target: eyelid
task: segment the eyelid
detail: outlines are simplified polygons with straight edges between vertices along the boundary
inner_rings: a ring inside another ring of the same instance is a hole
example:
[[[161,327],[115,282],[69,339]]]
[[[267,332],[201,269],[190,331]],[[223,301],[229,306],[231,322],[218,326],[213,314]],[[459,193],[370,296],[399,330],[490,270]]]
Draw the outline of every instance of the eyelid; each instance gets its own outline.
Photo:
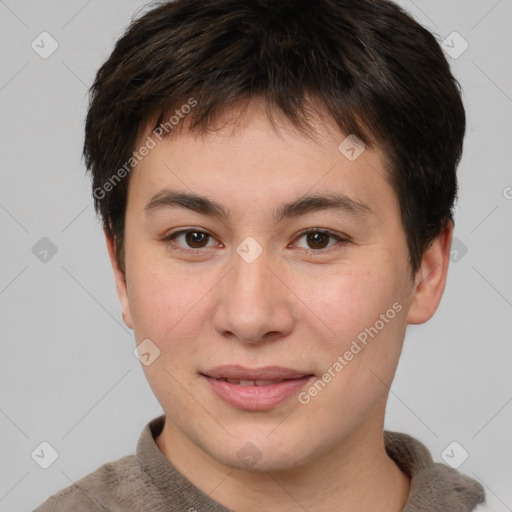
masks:
[[[341,233],[330,230],[330,229],[318,227],[313,227],[311,228],[307,228],[299,232],[296,236],[296,238],[300,237],[306,234],[313,233],[321,233],[326,234],[335,238],[348,241],[349,237]]]
[[[351,241],[350,237],[341,233],[336,232],[326,228],[314,228],[307,228],[298,233],[294,239],[295,241],[310,233],[318,233],[325,234],[337,240],[337,243],[329,247],[322,249],[316,249],[301,248],[306,252],[311,255],[318,256],[324,255],[329,253],[333,250],[339,249],[339,244],[346,244]]]
[[[202,251],[211,249],[213,247],[205,247],[197,249],[193,249],[185,247],[175,242],[174,243],[174,239],[181,235],[191,232],[194,232],[204,234],[211,238],[216,239],[211,233],[202,229],[191,227],[186,228],[181,228],[176,231],[165,234],[161,239],[163,242],[167,242],[172,243],[175,249],[181,251],[191,254],[198,254]]]
[[[316,228],[307,228],[299,232],[294,238],[295,241],[310,233],[322,233],[336,239],[338,243],[324,249],[313,249],[301,248],[310,254],[318,255],[325,254],[338,247],[339,243],[345,244],[351,241],[350,237],[341,233],[335,232],[326,228]],[[211,233],[205,230],[198,228],[191,227],[187,228],[182,228],[176,231],[165,234],[162,238],[162,241],[173,243],[176,249],[187,253],[198,254],[202,251],[212,249],[213,246],[196,249],[192,249],[184,247],[174,241],[174,239],[181,235],[191,232],[195,232],[207,235],[211,238],[216,239],[216,237]]]

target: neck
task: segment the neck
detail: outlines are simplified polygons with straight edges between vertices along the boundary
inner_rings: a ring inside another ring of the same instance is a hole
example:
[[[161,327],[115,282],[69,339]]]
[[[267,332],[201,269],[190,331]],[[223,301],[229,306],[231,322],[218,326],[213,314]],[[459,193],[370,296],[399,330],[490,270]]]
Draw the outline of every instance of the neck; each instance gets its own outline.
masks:
[[[399,512],[404,506],[409,493],[410,482],[386,453],[383,440],[383,421],[378,422],[369,417],[367,422],[336,446],[332,447],[305,464],[285,471],[255,472],[236,469],[223,465],[213,459],[167,420],[162,432],[156,441],[159,448],[179,472],[204,493],[228,508],[248,512],[258,512],[262,510],[324,512],[336,510],[346,512],[361,512],[377,510],[381,512]]]

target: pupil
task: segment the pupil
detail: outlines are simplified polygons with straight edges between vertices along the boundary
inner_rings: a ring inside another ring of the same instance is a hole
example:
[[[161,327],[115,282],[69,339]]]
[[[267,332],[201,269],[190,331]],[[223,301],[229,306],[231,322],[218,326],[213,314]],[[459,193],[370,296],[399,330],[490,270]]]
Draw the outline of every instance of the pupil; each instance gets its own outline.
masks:
[[[308,234],[308,243],[317,249],[319,248],[323,248],[327,245],[325,243],[328,237],[325,233],[318,233]],[[202,243],[206,237],[206,233],[194,232],[190,232],[186,234],[187,243],[193,247],[195,243],[201,245],[201,241]]]
[[[322,241],[322,237],[324,239],[324,243],[327,237],[324,233],[315,233],[313,234],[309,234],[308,237],[308,243],[309,243],[314,246],[316,246],[312,248],[324,248],[326,244],[325,243],[323,245]],[[322,247],[317,247],[319,245]]]
[[[187,243],[190,245],[194,247],[194,244],[198,244],[201,245],[201,242],[205,240],[202,239],[206,236],[204,233],[196,232],[190,232],[186,234]]]

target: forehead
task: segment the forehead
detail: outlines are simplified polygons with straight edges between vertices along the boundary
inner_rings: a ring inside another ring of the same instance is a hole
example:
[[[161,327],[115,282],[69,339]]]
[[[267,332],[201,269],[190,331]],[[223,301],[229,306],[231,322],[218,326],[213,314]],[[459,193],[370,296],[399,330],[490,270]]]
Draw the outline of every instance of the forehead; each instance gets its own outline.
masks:
[[[198,126],[192,125],[195,121],[195,110],[188,104],[198,104],[192,97],[173,111],[178,115],[168,114],[162,122],[156,127],[156,116],[145,124],[137,145],[140,146],[147,137],[151,137],[158,143],[180,138],[180,142],[201,144],[212,147],[227,144],[232,147],[239,146],[254,138],[260,139],[262,144],[275,150],[285,150],[287,145],[290,157],[292,151],[299,153],[312,149],[317,155],[326,149],[331,150],[333,146],[337,147],[349,135],[352,140],[358,140],[357,136],[342,133],[326,107],[320,100],[310,96],[307,101],[307,119],[302,119],[301,114],[296,114],[297,122],[292,122],[276,105],[269,105],[264,97],[256,96],[248,101],[239,101],[231,106],[225,106],[217,110],[210,116],[207,125],[201,118]],[[363,128],[364,134],[360,138],[368,137],[369,130]],[[379,150],[379,157],[384,161],[386,156]],[[204,117],[204,107],[200,112]]]
[[[132,172],[130,189],[157,203],[169,189],[188,193],[190,201],[194,195],[198,198],[214,195],[220,205],[238,206],[247,210],[273,205],[272,212],[278,216],[288,212],[284,206],[276,209],[276,203],[283,204],[307,195],[338,196],[343,195],[357,210],[357,205],[372,204],[394,194],[388,182],[384,155],[377,149],[364,147],[352,136],[342,133],[331,118],[319,116],[310,120],[312,131],[310,135],[304,134],[282,115],[274,113],[271,123],[263,102],[253,101],[243,110],[232,110],[219,117],[211,130],[199,134],[182,127],[160,142],[151,132],[153,126],[148,124],[146,131],[139,140],[139,144],[151,136],[157,143]]]

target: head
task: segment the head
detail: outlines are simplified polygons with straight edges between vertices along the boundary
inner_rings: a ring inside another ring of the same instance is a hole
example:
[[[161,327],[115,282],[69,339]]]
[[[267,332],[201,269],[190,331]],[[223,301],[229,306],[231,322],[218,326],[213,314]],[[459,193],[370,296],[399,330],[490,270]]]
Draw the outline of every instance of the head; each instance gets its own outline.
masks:
[[[457,188],[456,170],[461,154],[466,120],[458,86],[435,38],[398,7],[389,1],[301,0],[282,1],[178,0],[160,4],[132,22],[95,78],[86,124],[84,159],[92,175],[95,204],[102,219],[126,324],[134,329],[137,344],[147,339],[159,349],[159,357],[143,369],[170,423],[188,439],[218,461],[231,465],[243,464],[238,452],[250,441],[261,453],[260,468],[286,468],[292,450],[295,464],[315,458],[356,433],[381,428],[387,392],[396,368],[407,324],[426,322],[437,308],[444,289]],[[271,406],[253,408],[225,402],[215,390],[215,367],[237,364],[253,370],[271,366],[292,368],[305,375],[304,384],[293,397]]]

